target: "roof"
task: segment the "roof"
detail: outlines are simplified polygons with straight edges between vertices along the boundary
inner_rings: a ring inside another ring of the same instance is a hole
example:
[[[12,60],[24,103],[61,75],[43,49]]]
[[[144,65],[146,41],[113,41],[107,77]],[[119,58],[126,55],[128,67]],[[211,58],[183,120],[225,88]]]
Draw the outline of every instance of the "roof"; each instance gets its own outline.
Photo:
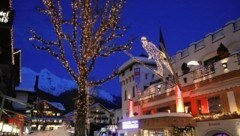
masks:
[[[59,102],[50,102],[46,100],[39,100],[38,103],[45,102],[60,110],[63,111],[65,111],[65,109],[63,105]]]
[[[130,59],[122,65],[119,69],[120,73],[123,71],[124,71],[128,68],[134,65],[135,64],[139,63],[137,62],[132,58]],[[153,59],[149,59],[145,57],[135,57],[135,59],[136,59],[147,65],[149,65],[156,66],[156,65]]]
[[[100,103],[96,103],[94,104],[90,106],[89,105],[89,109],[91,109],[98,106],[102,106],[101,107],[109,112],[111,111],[108,109]]]
[[[56,108],[62,111],[65,111],[65,109],[63,105],[61,103],[57,102],[47,102]]]

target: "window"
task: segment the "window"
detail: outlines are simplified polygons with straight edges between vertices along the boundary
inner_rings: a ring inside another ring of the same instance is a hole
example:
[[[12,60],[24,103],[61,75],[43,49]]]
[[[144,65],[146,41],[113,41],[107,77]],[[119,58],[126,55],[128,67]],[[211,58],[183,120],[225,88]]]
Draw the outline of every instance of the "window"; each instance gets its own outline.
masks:
[[[157,91],[160,92],[161,90],[161,84],[157,85]]]
[[[188,103],[184,103],[184,109],[185,113],[190,113],[191,111],[191,106],[190,102],[186,102]]]
[[[152,81],[154,79],[155,75],[154,73],[152,76]]]
[[[185,76],[183,79],[184,83],[187,83],[187,78]]]
[[[129,70],[132,71],[132,65]]]
[[[220,98],[219,96],[214,96],[216,97],[204,98],[200,100],[198,100],[198,103],[199,113],[203,114],[207,114],[211,113],[209,114],[216,113],[222,113],[222,109],[221,105]]]
[[[148,79],[148,74],[145,74],[145,79]]]
[[[238,65],[240,65],[240,53],[237,54]]]
[[[127,92],[126,89],[124,93],[126,93],[124,95],[124,99],[127,100]]]
[[[135,86],[133,86],[132,93],[132,97],[135,97]]]
[[[146,90],[148,87],[149,86],[144,86],[144,90]]]
[[[220,97],[218,96],[214,97],[212,97],[208,99],[209,107],[209,112],[212,113],[221,113],[222,111],[222,109],[220,101]]]
[[[124,70],[122,73],[122,76],[126,75],[125,74]]]

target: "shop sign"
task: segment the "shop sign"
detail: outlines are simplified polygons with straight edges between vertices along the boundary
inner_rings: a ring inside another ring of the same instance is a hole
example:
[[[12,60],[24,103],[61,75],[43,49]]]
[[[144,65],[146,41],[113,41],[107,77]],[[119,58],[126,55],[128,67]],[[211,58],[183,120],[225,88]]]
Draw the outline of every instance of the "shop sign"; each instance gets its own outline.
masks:
[[[13,10],[4,10],[0,9],[0,27],[3,28],[11,28],[13,20],[13,14],[14,14]]]
[[[135,121],[126,121],[122,122],[122,128],[125,129],[134,129],[139,128],[139,124],[138,120],[133,120]]]
[[[220,122],[216,122],[212,123],[208,123],[209,126],[219,126],[220,124]]]

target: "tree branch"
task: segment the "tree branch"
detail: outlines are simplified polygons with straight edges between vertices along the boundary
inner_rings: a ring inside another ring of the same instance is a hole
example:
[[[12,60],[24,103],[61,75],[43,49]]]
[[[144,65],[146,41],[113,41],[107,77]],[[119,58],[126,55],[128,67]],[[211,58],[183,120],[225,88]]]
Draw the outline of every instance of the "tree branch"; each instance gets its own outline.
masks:
[[[112,74],[105,78],[100,80],[94,81],[89,82],[88,86],[89,84],[89,87],[101,85],[101,84],[105,83],[105,82],[110,80],[119,75],[119,74],[118,70],[114,70]]]

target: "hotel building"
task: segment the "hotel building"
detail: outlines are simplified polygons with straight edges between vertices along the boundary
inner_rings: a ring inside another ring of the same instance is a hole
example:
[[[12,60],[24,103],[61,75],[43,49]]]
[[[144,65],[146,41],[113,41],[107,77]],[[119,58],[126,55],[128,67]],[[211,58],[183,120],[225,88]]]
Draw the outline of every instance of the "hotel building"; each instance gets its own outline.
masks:
[[[181,91],[184,103],[184,113],[176,112],[176,95],[171,83],[172,77],[168,72],[164,72],[164,79],[161,79],[149,69],[156,68],[154,61],[144,57],[135,57],[145,65],[137,63],[135,59],[131,59],[123,64],[119,69],[121,73],[119,78],[122,89],[122,112],[123,118],[121,121],[118,132],[118,136],[163,136],[178,135],[207,136],[233,136],[240,135],[240,84],[240,19],[226,23],[224,27],[212,33],[207,34],[204,38],[192,43],[186,48],[178,52],[171,58],[171,62],[179,80],[181,87]]]

